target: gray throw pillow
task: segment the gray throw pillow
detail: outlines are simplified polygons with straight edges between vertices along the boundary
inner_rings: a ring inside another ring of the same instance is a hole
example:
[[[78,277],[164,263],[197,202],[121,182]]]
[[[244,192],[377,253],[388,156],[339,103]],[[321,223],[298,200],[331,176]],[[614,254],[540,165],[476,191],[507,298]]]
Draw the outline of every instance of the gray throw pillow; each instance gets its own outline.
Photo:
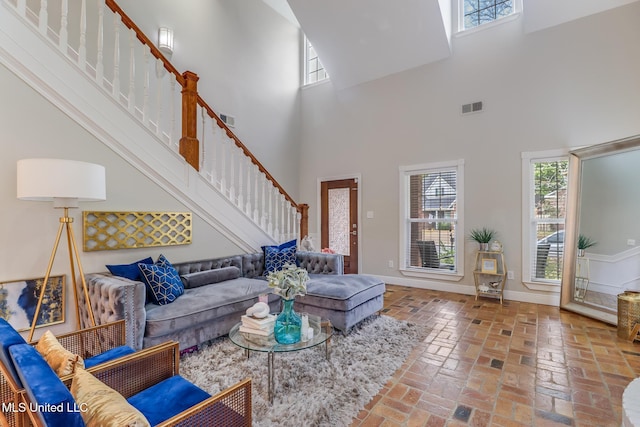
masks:
[[[240,268],[233,266],[229,266],[216,269],[185,274],[180,276],[186,290],[210,284],[222,282],[227,280],[231,280],[240,277]]]

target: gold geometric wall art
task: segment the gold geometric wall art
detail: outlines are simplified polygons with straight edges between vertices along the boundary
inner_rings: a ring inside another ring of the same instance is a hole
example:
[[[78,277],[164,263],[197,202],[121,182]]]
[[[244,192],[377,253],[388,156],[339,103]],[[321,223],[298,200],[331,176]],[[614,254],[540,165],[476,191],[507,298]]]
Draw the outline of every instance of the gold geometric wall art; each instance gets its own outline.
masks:
[[[118,212],[96,211],[83,211],[83,251],[93,251],[136,248],[166,246],[192,244],[192,214],[188,212]]]

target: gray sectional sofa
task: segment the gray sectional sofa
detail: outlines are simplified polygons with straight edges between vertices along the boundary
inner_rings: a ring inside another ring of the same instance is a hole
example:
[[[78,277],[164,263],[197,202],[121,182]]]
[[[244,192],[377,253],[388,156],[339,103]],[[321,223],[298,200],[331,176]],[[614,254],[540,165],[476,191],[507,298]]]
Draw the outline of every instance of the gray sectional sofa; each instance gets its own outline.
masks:
[[[106,273],[92,273],[86,275],[92,308],[98,324],[125,318],[127,331],[127,344],[136,349],[145,348],[169,340],[178,341],[182,350],[227,334],[233,325],[239,322],[241,315],[258,300],[259,295],[267,294],[272,312],[280,312],[280,297],[272,293],[264,277],[264,256],[261,252],[220,258],[173,264],[185,285],[185,292],[170,304],[158,305],[147,302],[145,284],[139,281],[131,280]],[[300,266],[309,272],[310,278],[307,295],[296,297],[296,310],[313,314],[329,319],[335,328],[344,331],[383,308],[384,282],[371,275],[343,275],[343,259],[341,255],[306,252],[299,252],[295,255]],[[88,320],[86,307],[81,307],[84,320]]]

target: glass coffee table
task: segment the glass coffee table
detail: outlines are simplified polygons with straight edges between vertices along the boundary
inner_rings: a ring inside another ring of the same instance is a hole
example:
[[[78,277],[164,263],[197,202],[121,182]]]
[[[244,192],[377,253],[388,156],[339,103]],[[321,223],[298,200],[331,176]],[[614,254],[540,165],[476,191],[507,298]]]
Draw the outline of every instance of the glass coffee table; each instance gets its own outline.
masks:
[[[321,318],[317,316],[309,315],[309,326],[313,331],[313,337],[306,341],[302,341],[292,344],[281,344],[276,341],[273,334],[269,336],[261,336],[238,331],[242,323],[235,324],[229,332],[229,337],[232,343],[244,349],[248,358],[251,351],[262,352],[268,353],[268,398],[270,403],[273,403],[274,393],[274,357],[276,353],[282,353],[303,350],[325,344],[325,357],[330,360],[330,342],[333,331],[330,321]]]

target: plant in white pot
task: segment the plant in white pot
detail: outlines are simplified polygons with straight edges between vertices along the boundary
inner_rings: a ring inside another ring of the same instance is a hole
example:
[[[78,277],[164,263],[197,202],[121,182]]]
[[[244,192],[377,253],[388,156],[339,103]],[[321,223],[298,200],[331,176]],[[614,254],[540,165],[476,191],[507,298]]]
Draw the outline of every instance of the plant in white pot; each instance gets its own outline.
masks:
[[[578,253],[577,255],[582,258],[585,254],[585,250],[588,248],[593,246],[597,244],[598,243],[589,237],[582,234],[579,234],[577,247],[578,245]]]
[[[478,242],[481,251],[489,251],[489,244],[494,238],[497,234],[497,231],[484,227],[482,228],[476,228],[471,230],[469,234],[469,238],[474,241]]]

